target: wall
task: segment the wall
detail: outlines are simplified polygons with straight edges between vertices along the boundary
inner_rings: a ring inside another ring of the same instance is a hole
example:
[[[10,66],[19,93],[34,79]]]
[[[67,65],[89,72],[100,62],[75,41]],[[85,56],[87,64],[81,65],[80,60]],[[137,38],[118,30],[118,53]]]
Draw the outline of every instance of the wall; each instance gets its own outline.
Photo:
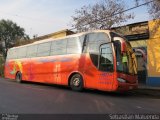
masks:
[[[37,37],[33,39],[27,40],[21,40],[17,42],[14,46],[14,47],[28,44],[32,43],[36,41],[42,40],[50,38],[54,38],[65,37],[65,36],[74,34],[74,32],[67,29],[63,30],[49,34],[42,36]]]
[[[160,86],[160,19],[157,20],[149,21],[149,26],[150,38],[147,42],[147,53],[148,51],[147,61],[148,73],[147,80],[147,84],[153,86]]]
[[[49,34],[35,38],[36,39],[33,39],[34,41],[37,40],[35,41],[42,40],[50,38],[54,38],[65,37],[65,36],[74,34],[74,32],[67,29],[63,30]]]
[[[133,48],[138,47],[147,47],[147,40],[138,40],[136,41],[130,41],[130,43]]]

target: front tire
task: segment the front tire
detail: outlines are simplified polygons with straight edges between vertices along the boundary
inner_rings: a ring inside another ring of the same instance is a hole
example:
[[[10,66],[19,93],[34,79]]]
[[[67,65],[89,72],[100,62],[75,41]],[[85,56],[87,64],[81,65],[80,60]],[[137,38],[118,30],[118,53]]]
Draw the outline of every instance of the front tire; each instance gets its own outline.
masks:
[[[16,82],[21,83],[22,83],[22,75],[19,71],[16,75],[16,79],[15,77],[16,81]]]
[[[81,75],[79,74],[75,74],[71,77],[70,82],[70,86],[72,90],[77,91],[82,91],[83,89],[83,80]]]

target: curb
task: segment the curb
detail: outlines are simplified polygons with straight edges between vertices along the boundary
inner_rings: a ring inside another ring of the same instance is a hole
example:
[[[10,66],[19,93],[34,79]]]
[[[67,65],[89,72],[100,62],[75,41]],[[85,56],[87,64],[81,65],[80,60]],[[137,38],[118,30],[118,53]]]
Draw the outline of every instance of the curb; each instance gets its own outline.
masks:
[[[135,92],[136,93],[142,95],[151,96],[160,98],[160,88],[156,89],[158,88],[148,87],[138,87],[137,91],[136,89]]]

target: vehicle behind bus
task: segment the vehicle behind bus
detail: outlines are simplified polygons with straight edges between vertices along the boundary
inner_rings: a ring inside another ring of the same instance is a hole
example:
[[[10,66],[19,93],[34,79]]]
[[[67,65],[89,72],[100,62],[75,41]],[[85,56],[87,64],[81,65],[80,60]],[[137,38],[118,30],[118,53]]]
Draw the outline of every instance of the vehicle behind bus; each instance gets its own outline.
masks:
[[[84,88],[95,89],[106,91],[125,91],[129,90],[136,89],[138,84],[137,75],[137,64],[135,56],[133,51],[129,43],[124,38],[117,34],[107,30],[100,30],[98,31],[88,32],[69,36],[64,38],[54,39],[45,40],[27,45],[12,48],[8,50],[7,57],[5,65],[5,77],[16,80],[18,82],[27,81],[44,83],[64,85],[71,87],[73,90],[80,91]]]

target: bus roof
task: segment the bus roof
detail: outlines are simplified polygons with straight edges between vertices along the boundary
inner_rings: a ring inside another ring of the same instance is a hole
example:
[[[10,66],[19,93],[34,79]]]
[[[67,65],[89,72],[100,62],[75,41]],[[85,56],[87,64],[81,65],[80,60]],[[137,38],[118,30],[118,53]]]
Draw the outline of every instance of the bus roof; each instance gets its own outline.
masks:
[[[50,42],[51,41],[63,39],[72,37],[76,37],[90,33],[99,32],[104,32],[108,34],[110,34],[108,33],[112,31],[109,30],[91,30],[91,31],[79,33],[71,35],[69,35],[64,37],[54,38],[50,38],[38,41],[25,45],[14,47],[9,49],[14,49],[23,47],[33,45],[42,43],[46,42]]]

